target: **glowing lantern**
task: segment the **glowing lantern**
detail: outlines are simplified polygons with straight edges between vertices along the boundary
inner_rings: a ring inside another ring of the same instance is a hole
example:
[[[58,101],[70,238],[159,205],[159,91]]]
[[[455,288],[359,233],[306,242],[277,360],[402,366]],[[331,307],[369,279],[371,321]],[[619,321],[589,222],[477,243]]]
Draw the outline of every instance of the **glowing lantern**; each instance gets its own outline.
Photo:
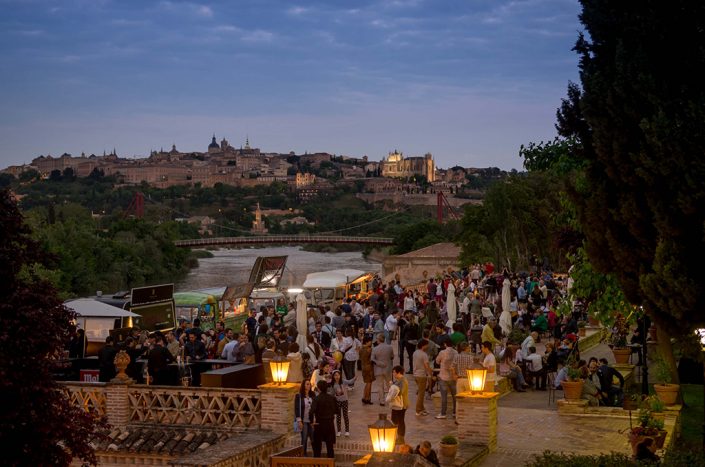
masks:
[[[379,414],[379,418],[375,423],[368,426],[368,428],[374,452],[393,452],[395,446],[397,433],[397,425],[388,420],[386,414]]]
[[[473,394],[482,393],[484,389],[487,371],[487,369],[481,365],[475,363],[471,368],[467,369],[467,376],[470,389]]]
[[[272,377],[273,382],[281,385],[286,383],[288,375],[290,361],[289,360],[277,354],[270,362],[270,366]]]

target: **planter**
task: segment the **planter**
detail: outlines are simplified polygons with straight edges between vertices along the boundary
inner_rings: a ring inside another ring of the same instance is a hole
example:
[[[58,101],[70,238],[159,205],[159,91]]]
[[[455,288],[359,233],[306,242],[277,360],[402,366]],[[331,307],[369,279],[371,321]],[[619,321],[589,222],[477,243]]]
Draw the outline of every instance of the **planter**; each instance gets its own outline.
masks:
[[[679,390],[679,384],[654,384],[654,389],[658,396],[661,401],[666,405],[674,405],[677,401]]]
[[[664,446],[667,433],[667,431],[665,430],[659,430],[659,434],[655,437],[654,436],[655,445],[657,449],[662,449]]]
[[[632,352],[630,348],[613,348],[613,352],[615,360],[617,364],[628,364],[630,356]]]
[[[629,439],[632,449],[632,454],[636,459],[638,445],[647,438],[651,438],[655,440],[657,436],[653,436],[639,435],[632,433],[629,434]]]
[[[566,400],[580,400],[582,392],[583,385],[583,381],[563,381],[561,384],[563,388],[564,392],[564,396]]]
[[[599,326],[599,320],[598,320],[592,316],[593,315],[588,314],[588,322],[590,326],[595,327]]]
[[[585,337],[586,333],[586,328],[583,327],[578,329],[578,336],[581,337]]]
[[[640,401],[629,398],[625,397],[623,403],[623,409],[626,410],[630,411],[634,411],[639,409],[639,402]]]
[[[665,416],[666,416],[665,412],[651,412],[651,415],[654,420],[666,421],[665,420]]]
[[[456,458],[458,448],[458,444],[450,444],[440,443],[440,447],[439,452],[441,457],[452,459]]]

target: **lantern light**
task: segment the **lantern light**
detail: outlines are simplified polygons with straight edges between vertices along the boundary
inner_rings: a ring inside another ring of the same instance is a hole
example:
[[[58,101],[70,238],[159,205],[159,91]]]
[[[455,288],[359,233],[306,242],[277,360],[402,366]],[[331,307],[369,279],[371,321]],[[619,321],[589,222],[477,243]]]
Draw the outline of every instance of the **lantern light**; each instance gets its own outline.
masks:
[[[467,376],[470,389],[473,394],[482,393],[484,389],[486,379],[487,369],[483,366],[475,362],[471,367],[467,369]]]
[[[368,426],[368,428],[374,452],[393,452],[395,447],[397,432],[397,425],[387,419],[386,414],[379,414],[379,418],[375,423]]]
[[[277,355],[269,362],[271,371],[272,377],[273,382],[282,386],[287,380],[290,362],[287,358]]]

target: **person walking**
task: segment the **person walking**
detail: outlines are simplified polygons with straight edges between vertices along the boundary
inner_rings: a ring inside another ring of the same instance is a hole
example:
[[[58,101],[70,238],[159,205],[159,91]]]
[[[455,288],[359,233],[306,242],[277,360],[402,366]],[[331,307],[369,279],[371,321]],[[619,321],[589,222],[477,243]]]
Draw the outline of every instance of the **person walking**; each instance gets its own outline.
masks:
[[[397,445],[401,445],[405,443],[405,415],[409,405],[408,394],[408,383],[404,375],[404,368],[398,365],[393,368],[393,382],[386,397],[386,402],[390,404],[391,410],[391,421],[397,425]]]
[[[313,447],[314,457],[321,458],[322,443],[326,442],[327,458],[335,458],[334,447],[335,441],[334,420],[337,409],[336,399],[328,393],[328,384],[324,381],[319,381],[317,385],[318,394],[312,403],[309,416],[309,420],[314,430],[313,439]]]
[[[450,393],[453,401],[453,408],[452,415],[455,416],[456,402],[456,377],[453,366],[457,353],[448,340],[441,344],[445,347],[441,350],[436,358],[436,363],[440,365],[439,379],[439,383],[441,394],[441,413],[435,417],[438,419],[447,419],[447,413],[448,394]]]
[[[365,384],[362,400],[363,404],[372,405],[371,396],[372,382],[375,380],[373,364],[371,359],[372,349],[372,337],[366,335],[363,339],[363,344],[359,351],[359,356],[361,364],[362,377]]]
[[[393,349],[391,345],[385,342],[385,335],[378,335],[377,339],[378,345],[372,349],[371,360],[374,364],[374,374],[377,385],[379,402],[381,406],[385,406],[385,395],[388,389],[388,385],[392,375],[391,375],[393,359]]]
[[[348,386],[344,382],[340,370],[335,370],[333,373],[333,381],[332,385],[337,407],[336,414],[336,420],[337,436],[341,437],[341,417],[344,421],[345,429],[345,435],[346,437],[350,436],[349,431],[348,398]]]
[[[429,357],[427,352],[429,344],[429,340],[423,339],[417,343],[417,349],[414,353],[412,359],[414,369],[413,373],[417,386],[417,392],[416,407],[415,411],[417,416],[424,416],[429,414],[425,409],[424,402],[426,388],[428,380],[433,374],[432,370],[429,364]]]

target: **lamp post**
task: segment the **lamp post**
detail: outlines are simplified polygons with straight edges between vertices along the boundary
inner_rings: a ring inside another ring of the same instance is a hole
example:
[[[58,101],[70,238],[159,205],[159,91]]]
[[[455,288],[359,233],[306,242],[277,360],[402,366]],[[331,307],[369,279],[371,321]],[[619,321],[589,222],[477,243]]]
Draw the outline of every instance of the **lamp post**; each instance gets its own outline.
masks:
[[[272,381],[278,385],[282,385],[286,383],[288,375],[289,365],[290,364],[289,360],[284,357],[280,355],[277,355],[269,362],[272,376]]]
[[[397,425],[387,419],[387,414],[379,414],[379,419],[374,423],[368,426],[370,437],[374,452],[393,452],[395,445],[397,433]]]
[[[483,366],[476,362],[471,366],[472,367],[467,369],[467,377],[470,389],[472,394],[483,393],[486,379],[487,369]]]

